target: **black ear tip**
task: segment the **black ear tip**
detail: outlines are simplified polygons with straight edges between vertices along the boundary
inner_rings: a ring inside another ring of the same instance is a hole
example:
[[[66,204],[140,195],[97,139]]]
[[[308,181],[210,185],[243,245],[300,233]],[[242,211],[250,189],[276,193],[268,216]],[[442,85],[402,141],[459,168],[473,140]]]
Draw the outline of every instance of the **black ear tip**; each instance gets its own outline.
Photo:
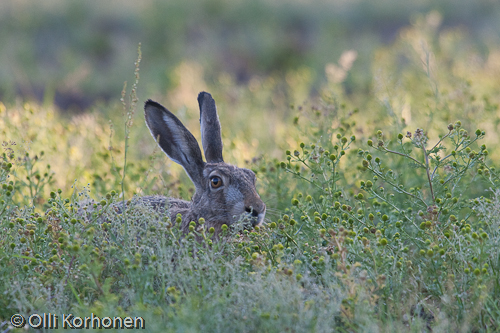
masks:
[[[163,108],[162,105],[150,99],[149,99],[145,102],[144,107],[145,111],[148,107],[153,107],[162,109]]]
[[[203,91],[201,92],[200,92],[197,99],[200,106],[204,100],[213,100],[211,94]]]

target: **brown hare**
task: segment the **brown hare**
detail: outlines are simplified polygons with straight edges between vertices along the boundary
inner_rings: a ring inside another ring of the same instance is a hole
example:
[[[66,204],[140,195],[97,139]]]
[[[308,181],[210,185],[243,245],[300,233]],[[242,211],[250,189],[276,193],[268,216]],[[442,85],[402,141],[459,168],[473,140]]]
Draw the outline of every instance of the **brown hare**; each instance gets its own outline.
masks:
[[[146,123],[154,139],[169,158],[182,166],[195,186],[195,193],[190,201],[160,196],[146,196],[139,199],[143,203],[161,209],[166,208],[171,220],[175,221],[178,214],[182,215],[181,230],[188,232],[190,221],[198,222],[200,218],[204,218],[206,231],[213,226],[217,235],[224,224],[229,226],[238,221],[244,220],[250,222],[252,227],[262,224],[266,211],[266,206],[259,196],[256,190],[256,176],[251,170],[234,166],[224,162],[222,152],[223,146],[221,136],[221,128],[214,99],[209,93],[201,92],[198,96],[200,112],[201,138],[206,162],[204,162],[198,142],[180,120],[163,106],[151,100],[147,101],[144,106]]]

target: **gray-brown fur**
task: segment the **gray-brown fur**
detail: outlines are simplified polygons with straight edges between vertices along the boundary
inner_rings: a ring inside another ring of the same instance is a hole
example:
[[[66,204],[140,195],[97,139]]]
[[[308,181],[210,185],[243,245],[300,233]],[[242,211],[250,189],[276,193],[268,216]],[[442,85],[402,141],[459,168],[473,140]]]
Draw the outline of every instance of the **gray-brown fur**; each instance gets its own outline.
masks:
[[[211,95],[205,92],[201,92],[198,97],[200,109],[200,120],[203,148],[207,162],[203,161],[201,151],[195,138],[173,114],[158,103],[148,100],[145,104],[145,115],[146,123],[152,135],[166,155],[183,167],[195,186],[195,192],[191,201],[187,201],[159,196],[143,197],[139,199],[142,203],[155,207],[160,210],[167,208],[171,220],[175,221],[178,212],[182,215],[181,229],[187,233],[191,221],[198,222],[199,218],[204,218],[206,230],[213,226],[218,234],[223,224],[230,225],[242,219],[246,219],[254,226],[262,224],[265,214],[266,206],[259,196],[255,187],[256,177],[252,171],[225,163],[222,156],[222,141],[220,133],[220,124],[217,114],[215,103]]]

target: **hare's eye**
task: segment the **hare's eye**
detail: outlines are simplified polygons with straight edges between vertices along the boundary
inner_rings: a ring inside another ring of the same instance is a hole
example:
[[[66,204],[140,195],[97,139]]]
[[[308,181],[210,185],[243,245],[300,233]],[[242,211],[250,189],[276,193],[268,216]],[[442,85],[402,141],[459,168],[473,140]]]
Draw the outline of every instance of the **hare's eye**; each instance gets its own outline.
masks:
[[[211,180],[211,184],[212,188],[220,188],[218,187],[222,186],[222,179],[216,176],[209,179]]]

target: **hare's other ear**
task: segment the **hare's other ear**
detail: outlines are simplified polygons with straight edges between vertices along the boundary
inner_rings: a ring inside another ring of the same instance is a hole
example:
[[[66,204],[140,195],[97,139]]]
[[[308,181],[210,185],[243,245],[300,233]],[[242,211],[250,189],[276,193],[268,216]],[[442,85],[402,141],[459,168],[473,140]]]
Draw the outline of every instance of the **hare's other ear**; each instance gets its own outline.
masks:
[[[146,123],[152,135],[162,150],[174,161],[182,166],[185,170],[196,187],[201,186],[202,182],[204,164],[199,146],[195,138],[185,127],[178,118],[160,104],[148,99],[144,106]]]
[[[223,162],[222,150],[223,146],[221,136],[221,128],[214,100],[210,94],[202,91],[198,96],[198,100],[200,111],[200,120],[202,143],[206,160],[210,163],[216,163]]]

